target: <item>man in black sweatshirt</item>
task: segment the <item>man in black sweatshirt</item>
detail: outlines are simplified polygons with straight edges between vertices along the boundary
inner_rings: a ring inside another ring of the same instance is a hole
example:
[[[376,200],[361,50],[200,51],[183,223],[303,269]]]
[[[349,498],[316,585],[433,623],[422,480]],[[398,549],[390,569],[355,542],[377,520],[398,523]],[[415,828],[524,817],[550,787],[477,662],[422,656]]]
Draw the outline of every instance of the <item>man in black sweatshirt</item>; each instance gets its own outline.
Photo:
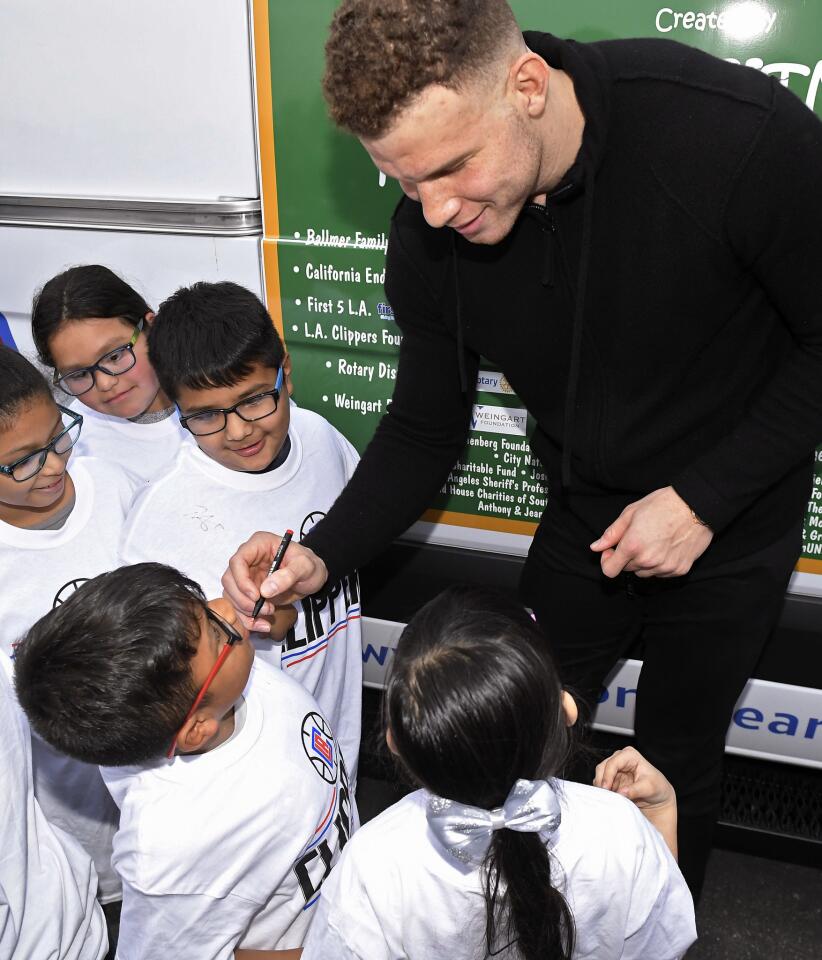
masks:
[[[552,643],[567,681],[593,703],[604,676],[636,635],[644,640],[644,663],[635,708],[639,748],[675,785],[679,798],[681,867],[698,894],[717,810],[724,737],[732,709],[775,622],[801,542],[801,522],[811,483],[813,450],[822,435],[822,273],[820,262],[822,123],[774,79],[668,41],[632,40],[582,44],[519,31],[505,0],[344,0],[331,26],[325,87],[333,119],[358,136],[378,167],[398,180],[407,196],[393,214],[385,287],[403,336],[393,401],[353,478],[328,515],[290,555],[266,593],[305,594],[368,560],[421,515],[465,444],[480,355],[501,369],[538,424],[531,442],[551,481],[549,503],[526,562],[522,591]],[[272,540],[263,536],[242,547],[224,581],[235,603],[251,609]]]

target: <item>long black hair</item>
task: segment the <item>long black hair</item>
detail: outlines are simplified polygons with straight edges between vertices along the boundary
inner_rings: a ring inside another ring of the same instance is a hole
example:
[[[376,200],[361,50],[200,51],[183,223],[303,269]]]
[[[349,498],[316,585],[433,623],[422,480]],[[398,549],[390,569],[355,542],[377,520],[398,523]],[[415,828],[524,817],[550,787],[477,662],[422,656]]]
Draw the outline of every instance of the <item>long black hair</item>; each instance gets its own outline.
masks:
[[[152,310],[139,293],[106,266],[91,264],[73,267],[52,278],[35,294],[32,309],[32,335],[41,362],[52,368],[56,366],[49,344],[51,338],[66,321],[94,318],[118,318],[127,326],[133,327]]]
[[[470,587],[452,587],[422,608],[405,629],[397,647],[385,699],[385,721],[401,762],[411,777],[435,795],[485,809],[502,806],[516,779],[544,779],[558,774],[567,758],[570,738],[562,704],[562,690],[543,635],[525,611],[502,595]],[[538,834],[496,830],[482,870],[486,905],[486,948],[489,955],[515,940],[524,960],[569,960],[574,948],[574,922],[569,906],[552,881],[552,860]]]

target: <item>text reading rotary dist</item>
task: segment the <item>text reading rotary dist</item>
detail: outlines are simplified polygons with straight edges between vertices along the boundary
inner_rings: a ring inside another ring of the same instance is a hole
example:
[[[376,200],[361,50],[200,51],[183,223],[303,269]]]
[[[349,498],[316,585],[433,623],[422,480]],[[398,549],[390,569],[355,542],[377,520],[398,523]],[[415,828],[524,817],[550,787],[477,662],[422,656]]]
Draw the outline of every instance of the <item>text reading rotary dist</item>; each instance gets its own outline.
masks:
[[[340,357],[337,362],[337,373],[341,376],[348,376],[366,379],[371,383],[374,379],[383,380],[396,380],[397,369],[394,365],[381,361],[377,364],[363,364]]]

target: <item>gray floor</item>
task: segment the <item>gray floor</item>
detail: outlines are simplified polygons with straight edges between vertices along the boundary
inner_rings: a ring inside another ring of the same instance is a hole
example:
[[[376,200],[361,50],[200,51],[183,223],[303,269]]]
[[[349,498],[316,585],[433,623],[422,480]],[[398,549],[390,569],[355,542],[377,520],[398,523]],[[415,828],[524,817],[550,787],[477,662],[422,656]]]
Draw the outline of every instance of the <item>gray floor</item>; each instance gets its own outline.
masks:
[[[697,915],[699,942],[687,953],[687,960],[822,960],[822,870],[717,849],[713,851],[708,867],[703,897]],[[394,783],[361,777],[358,790],[358,804],[361,818],[364,823],[402,796],[403,790]]]
[[[709,862],[703,896],[697,915],[699,941],[687,954],[688,960],[819,960],[822,956],[822,870],[714,849]]]

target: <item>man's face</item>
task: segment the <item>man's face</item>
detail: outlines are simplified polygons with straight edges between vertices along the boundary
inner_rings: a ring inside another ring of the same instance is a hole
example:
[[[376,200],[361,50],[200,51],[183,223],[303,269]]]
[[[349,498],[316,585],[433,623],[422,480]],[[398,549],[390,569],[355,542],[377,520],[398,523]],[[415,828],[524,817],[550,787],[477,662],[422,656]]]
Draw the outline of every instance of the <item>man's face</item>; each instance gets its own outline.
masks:
[[[379,138],[361,140],[375,164],[383,173],[398,180],[407,196],[422,203],[425,219],[434,228],[450,226],[473,243],[494,244],[502,240],[511,230],[522,207],[538,190],[542,146],[538,137],[516,105],[500,90],[476,83],[459,92],[435,85],[426,88],[400,115],[388,132]]]

